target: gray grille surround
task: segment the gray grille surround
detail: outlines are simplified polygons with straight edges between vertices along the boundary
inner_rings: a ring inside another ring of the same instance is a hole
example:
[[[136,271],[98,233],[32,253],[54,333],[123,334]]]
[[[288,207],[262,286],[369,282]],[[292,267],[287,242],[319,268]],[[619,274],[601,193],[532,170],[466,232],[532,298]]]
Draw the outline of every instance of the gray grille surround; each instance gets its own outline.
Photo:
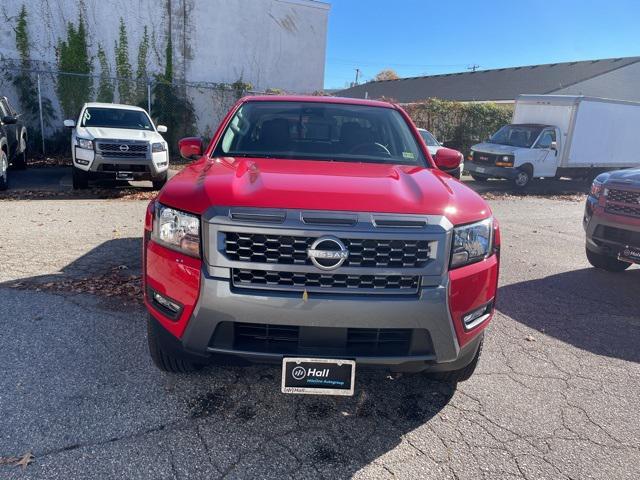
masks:
[[[360,289],[359,294],[416,294],[421,286],[439,285],[447,270],[453,224],[444,216],[332,211],[314,211],[291,209],[272,209],[212,207],[202,217],[202,232],[203,250],[206,267],[210,276],[228,279],[234,288],[281,291],[313,291],[317,289],[296,282],[292,285],[262,284],[253,285],[248,281],[234,283],[234,273],[243,270],[258,270],[264,272],[283,272],[285,278],[291,278],[291,273],[303,274],[297,278],[303,278],[307,273],[309,278],[315,278],[314,274],[349,276],[351,280],[359,276],[394,277],[388,284],[393,284],[397,277],[417,277],[418,288],[384,288]],[[288,263],[249,261],[256,259],[228,255],[226,241],[228,232],[237,234],[315,238],[333,236],[339,239],[374,241],[384,245],[399,240],[411,245],[428,245],[427,257],[408,266],[392,265],[343,265],[334,270],[324,272],[308,262]],[[323,288],[320,290],[333,294],[353,294],[354,288]],[[315,219],[311,225],[304,220],[311,217]]]

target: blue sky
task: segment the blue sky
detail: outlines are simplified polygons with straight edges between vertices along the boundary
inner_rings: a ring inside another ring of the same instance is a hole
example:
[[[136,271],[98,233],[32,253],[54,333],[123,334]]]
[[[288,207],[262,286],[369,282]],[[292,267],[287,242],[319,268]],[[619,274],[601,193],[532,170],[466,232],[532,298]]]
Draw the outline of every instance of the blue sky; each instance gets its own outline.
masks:
[[[484,69],[567,61],[640,55],[640,0],[634,0],[408,0],[326,0],[330,5],[325,82],[325,88],[341,88],[354,79],[356,66],[360,68],[365,82],[386,67],[393,68],[401,76],[409,76],[464,71],[473,63]]]

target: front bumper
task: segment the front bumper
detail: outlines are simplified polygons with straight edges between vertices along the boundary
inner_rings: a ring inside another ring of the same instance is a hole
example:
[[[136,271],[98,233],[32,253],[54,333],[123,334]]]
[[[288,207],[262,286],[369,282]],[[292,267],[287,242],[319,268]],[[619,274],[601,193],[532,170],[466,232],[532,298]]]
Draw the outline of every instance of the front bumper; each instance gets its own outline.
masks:
[[[518,172],[516,168],[512,167],[498,167],[494,165],[481,164],[476,162],[466,161],[464,165],[466,171],[472,174],[477,174],[493,178],[497,178],[514,179]]]
[[[74,163],[76,167],[88,172],[93,176],[100,176],[104,177],[117,178],[118,174],[130,174],[130,179],[141,180],[149,180],[160,177],[169,169],[169,160],[167,151],[154,153],[148,152],[145,158],[118,158],[107,156],[95,151],[80,148],[75,146]]]
[[[497,258],[495,254],[483,263],[469,266],[475,272],[465,276],[455,289],[447,276],[441,285],[421,287],[419,294],[410,298],[378,295],[310,294],[306,300],[300,295],[288,292],[235,290],[230,279],[210,276],[204,266],[200,269],[197,299],[192,306],[181,295],[176,299],[185,304],[185,328],[181,335],[169,332],[178,322],[168,320],[147,300],[147,306],[166,343],[164,348],[194,361],[205,363],[217,357],[233,357],[251,362],[278,363],[286,356],[354,359],[359,364],[380,365],[395,371],[446,371],[461,369],[473,360],[489,318],[470,332],[464,332],[465,344],[459,342],[461,326],[456,325],[449,300],[453,291],[456,298],[471,287],[477,289],[467,304],[463,301],[461,310],[468,311],[495,297],[495,281],[497,277]],[[404,351],[376,349],[376,344],[371,335],[402,335],[401,331],[410,332]],[[175,294],[175,276],[161,280],[152,273],[146,277],[147,286],[168,295]],[[363,351],[353,350],[352,337],[368,335],[370,342]],[[157,271],[158,247],[152,244],[146,255],[156,266],[151,271]],[[281,341],[266,332],[269,328],[282,336]],[[187,274],[193,282],[196,271]],[[247,330],[253,335],[247,341]],[[162,252],[169,257],[175,252]]]
[[[606,212],[604,206],[599,204],[598,200],[593,197],[589,196],[586,202],[583,220],[583,225],[586,235],[586,248],[595,253],[608,256],[617,257],[618,253],[626,246],[640,248],[640,219],[627,216],[611,214]]]

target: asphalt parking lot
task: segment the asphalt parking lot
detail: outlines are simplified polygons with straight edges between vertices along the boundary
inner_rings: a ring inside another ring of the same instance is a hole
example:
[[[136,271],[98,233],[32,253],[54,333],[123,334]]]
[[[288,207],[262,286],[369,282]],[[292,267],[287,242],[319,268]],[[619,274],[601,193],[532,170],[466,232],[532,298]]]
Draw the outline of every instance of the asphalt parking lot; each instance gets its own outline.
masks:
[[[284,396],[280,392],[280,370],[270,366],[212,367],[191,375],[166,374],[156,370],[147,354],[144,311],[137,303],[88,293],[53,292],[47,285],[104,274],[116,269],[134,277],[139,274],[142,222],[146,200],[67,198],[0,200],[0,216],[6,223],[0,231],[0,366],[0,459],[32,453],[35,460],[25,468],[0,464],[0,478],[152,478],[157,479],[240,478],[341,478],[640,479],[640,309],[638,302],[640,267],[618,275],[597,271],[587,265],[581,221],[583,205],[570,183],[555,185],[557,196],[540,186],[551,198],[490,195],[508,187],[492,182],[481,187],[501,223],[503,243],[498,311],[489,330],[483,357],[472,379],[453,388],[418,375],[389,375],[381,371],[358,371],[354,398]],[[45,177],[42,188],[65,189],[64,171],[54,187]]]

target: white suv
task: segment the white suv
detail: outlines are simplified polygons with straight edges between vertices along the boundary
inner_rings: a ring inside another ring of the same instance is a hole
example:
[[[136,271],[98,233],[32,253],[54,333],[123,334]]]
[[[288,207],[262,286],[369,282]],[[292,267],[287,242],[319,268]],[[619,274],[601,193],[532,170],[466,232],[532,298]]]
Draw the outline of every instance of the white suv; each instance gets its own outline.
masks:
[[[91,178],[108,178],[120,180],[151,180],[155,189],[161,189],[167,179],[169,164],[168,144],[160,134],[166,132],[167,128],[161,125],[155,126],[145,110],[134,106],[104,103],[87,103],[82,108],[77,123],[73,120],[64,120],[64,126],[73,128],[71,142],[73,161],[73,189],[86,189]]]

